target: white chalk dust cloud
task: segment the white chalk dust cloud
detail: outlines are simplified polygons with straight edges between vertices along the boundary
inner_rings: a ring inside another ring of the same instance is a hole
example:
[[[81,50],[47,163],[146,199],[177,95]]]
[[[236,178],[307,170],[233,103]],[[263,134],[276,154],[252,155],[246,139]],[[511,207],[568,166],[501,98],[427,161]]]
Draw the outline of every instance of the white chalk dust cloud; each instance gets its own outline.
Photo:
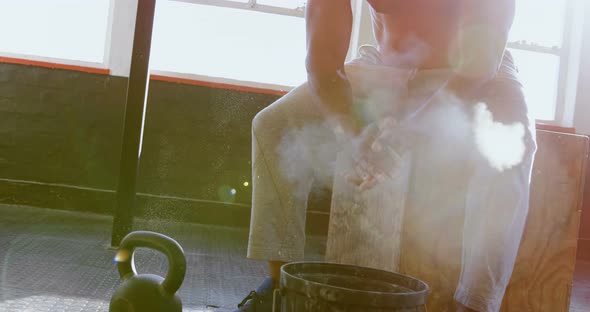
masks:
[[[386,127],[380,135],[379,150],[385,148],[398,154],[402,154],[419,144],[425,144],[415,139],[426,136],[435,136],[437,140],[429,140],[431,155],[420,159],[443,165],[449,162],[466,161],[466,156],[475,151],[493,168],[501,172],[513,168],[521,163],[525,154],[525,126],[519,122],[507,124],[496,121],[485,103],[469,104],[462,103],[455,97],[444,93],[427,110],[395,127]],[[335,168],[335,162],[338,154],[347,153],[354,159],[358,159],[358,144],[361,139],[350,136],[337,137],[334,133],[330,122],[311,122],[300,128],[291,129],[286,132],[278,149],[281,171],[288,181],[299,187],[296,191],[305,193],[313,179],[329,188],[335,175],[345,175],[356,170],[355,165],[351,163],[351,168]],[[391,177],[395,176],[395,165],[399,162],[391,160],[389,169],[384,172]],[[386,120],[392,116],[382,116],[381,121]]]
[[[525,152],[525,145],[524,140],[525,132],[525,128],[523,124],[518,122],[510,124],[505,124],[500,122],[494,121],[493,116],[486,104],[481,102],[475,105],[474,109],[473,130],[476,147],[483,157],[487,159],[492,167],[500,171],[508,170],[522,162]]]

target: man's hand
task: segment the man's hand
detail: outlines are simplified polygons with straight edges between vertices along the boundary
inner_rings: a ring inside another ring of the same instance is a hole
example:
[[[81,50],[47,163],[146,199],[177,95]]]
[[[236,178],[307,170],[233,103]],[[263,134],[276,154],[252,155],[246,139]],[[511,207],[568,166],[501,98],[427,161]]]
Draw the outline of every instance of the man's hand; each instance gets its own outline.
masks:
[[[397,130],[396,128],[397,124],[393,118],[387,118],[380,122],[379,126],[373,124],[366,127],[360,136],[357,143],[357,155],[352,169],[353,171],[346,174],[347,180],[357,186],[361,192],[373,187],[378,183],[390,179],[401,163],[401,156],[392,148]]]
[[[352,108],[353,99],[351,86],[344,73],[339,71],[334,74],[322,76],[309,74],[308,81],[313,101],[329,122],[332,122],[335,130],[338,128],[344,132],[355,136],[360,133],[361,126],[354,116]]]

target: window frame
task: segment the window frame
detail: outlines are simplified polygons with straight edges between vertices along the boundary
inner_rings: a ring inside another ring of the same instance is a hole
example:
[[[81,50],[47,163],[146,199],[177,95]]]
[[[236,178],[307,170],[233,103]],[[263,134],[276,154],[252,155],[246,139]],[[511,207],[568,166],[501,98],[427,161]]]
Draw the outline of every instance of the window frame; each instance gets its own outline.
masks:
[[[573,127],[578,80],[580,68],[583,38],[584,12],[584,0],[565,0],[565,14],[562,46],[557,48],[512,42],[507,43],[507,48],[554,55],[559,57],[559,69],[555,107],[555,118],[551,120],[536,119],[537,122],[554,126]],[[106,33],[102,62],[92,62],[69,59],[6,52],[0,51],[0,61],[7,62],[39,64],[55,64],[56,68],[75,69],[79,68],[84,71],[93,71],[108,74],[113,74],[114,67],[121,67],[121,62],[126,63],[122,58],[127,52],[120,51],[119,43],[112,43],[117,40],[115,32],[121,30],[114,23],[116,4],[119,0],[110,0]],[[353,29],[347,60],[355,58],[359,46],[365,43],[375,43],[372,31],[371,18],[366,0],[351,0],[353,11]],[[255,11],[273,14],[304,18],[305,14],[305,7],[291,8],[286,8],[260,4],[255,0],[251,0],[242,3],[229,0],[171,0],[181,2]],[[152,70],[150,74],[160,76],[213,83],[232,85],[286,92],[295,87],[251,81],[244,81],[221,77],[215,77],[166,71],[158,71]]]
[[[46,67],[51,67],[86,71],[126,77],[130,66],[130,57],[134,29],[125,29],[121,27],[133,24],[131,18],[135,18],[137,8],[135,3],[129,3],[123,0],[110,0],[110,4],[107,25],[105,29],[106,34],[102,62],[91,62],[72,59],[59,58],[36,55],[19,54],[0,51],[0,61],[15,63],[45,64]],[[150,70],[151,75],[162,77],[175,78],[179,81],[193,81],[223,85],[234,85],[248,88],[266,90],[276,93],[276,91],[285,93],[296,87],[255,81],[246,81],[216,76],[208,76],[197,74],[184,73],[169,71]],[[242,3],[229,0],[170,0],[180,2],[254,11],[270,14],[274,14],[301,18],[305,18],[305,7],[287,8],[261,4],[254,0]],[[367,28],[361,23],[369,16],[367,6],[363,0],[351,0],[353,8],[354,22],[351,40],[347,60],[354,58],[361,43],[363,34],[362,27]],[[114,12],[117,10],[125,12]]]
[[[30,54],[12,53],[0,51],[0,59],[2,59],[2,63],[23,64],[33,65],[46,64],[42,67],[51,67],[77,70],[74,68],[87,69],[81,71],[91,71],[91,69],[97,69],[96,73],[101,72],[108,73],[109,69],[108,62],[105,61],[106,54],[103,58],[103,62],[91,62],[72,59],[59,58],[35,55]],[[56,65],[52,67],[50,64]]]
[[[563,42],[561,48],[548,47],[517,42],[508,42],[507,47],[511,49],[529,51],[554,55],[559,57],[559,67],[555,105],[554,120],[535,119],[537,122],[554,126],[569,127],[573,126],[582,42],[582,30],[584,17],[583,0],[565,0],[565,12],[563,36]],[[366,0],[351,0],[354,15],[352,35],[347,60],[351,60],[357,56],[358,47],[366,43],[375,44],[375,39],[372,30],[371,18]],[[305,12],[305,6],[293,9],[258,4],[257,0],[250,0],[244,3],[227,0],[171,0],[181,2],[239,9],[304,18]],[[293,86],[275,85],[253,81],[242,81],[221,77],[212,77],[195,74],[184,74],[167,71],[165,72],[153,72],[159,75],[209,82],[233,84],[248,87],[257,87],[283,91],[293,89]]]
[[[525,51],[554,55],[559,58],[559,65],[557,87],[557,92],[555,100],[554,120],[535,119],[539,123],[564,127],[573,127],[579,69],[581,54],[584,13],[582,0],[565,0],[563,39],[561,47],[551,47],[533,44],[528,44],[520,42],[508,42],[506,47],[511,49]]]

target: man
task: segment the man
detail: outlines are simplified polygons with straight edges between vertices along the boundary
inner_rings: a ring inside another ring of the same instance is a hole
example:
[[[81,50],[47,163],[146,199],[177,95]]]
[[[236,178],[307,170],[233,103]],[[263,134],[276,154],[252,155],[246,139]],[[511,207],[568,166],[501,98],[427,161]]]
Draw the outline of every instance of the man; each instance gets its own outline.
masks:
[[[495,122],[515,125],[523,131],[519,145],[523,151],[517,161],[503,167],[494,166],[481,162],[475,165],[465,197],[466,211],[463,245],[463,259],[461,277],[455,293],[456,311],[498,311],[513,268],[528,209],[528,194],[533,155],[536,149],[534,134],[511,56],[505,49],[509,31],[514,18],[515,0],[369,0],[378,49],[364,55],[360,62],[383,71],[405,71],[419,74],[446,68],[450,74],[439,87],[465,103],[475,104],[484,100]],[[380,163],[375,160],[375,142],[379,135],[368,130],[370,121],[359,117],[355,108],[354,84],[349,79],[345,63],[352,27],[352,13],[350,0],[309,0],[306,6],[308,82],[260,112],[253,121],[253,204],[248,257],[269,261],[270,278],[240,306],[242,311],[270,309],[273,285],[277,287],[281,264],[302,259],[305,240],[305,210],[307,197],[298,195],[308,192],[313,177],[303,182],[289,179],[281,168],[283,160],[277,150],[289,129],[300,128],[311,122],[328,122],[338,137],[343,133],[359,140],[356,160],[366,164],[359,170],[354,170],[348,180],[360,187],[359,192],[372,186],[389,170],[390,162]],[[504,200],[501,205],[491,203],[488,199],[500,195]],[[482,151],[478,158],[487,158]],[[495,223],[486,222],[493,216]]]

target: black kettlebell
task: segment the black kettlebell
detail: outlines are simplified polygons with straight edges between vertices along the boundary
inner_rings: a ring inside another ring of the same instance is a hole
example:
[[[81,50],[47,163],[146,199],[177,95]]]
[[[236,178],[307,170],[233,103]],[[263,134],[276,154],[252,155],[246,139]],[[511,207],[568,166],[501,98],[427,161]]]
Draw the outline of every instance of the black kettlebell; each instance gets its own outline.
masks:
[[[121,241],[116,260],[119,273],[124,283],[116,291],[111,299],[109,311],[114,312],[132,311],[136,312],[177,311],[182,311],[182,301],[176,293],[184,280],[186,269],[186,261],[182,247],[174,239],[158,233],[145,231],[137,231],[129,234]],[[134,250],[139,247],[143,247],[157,250],[165,254],[168,258],[169,268],[166,278],[151,274],[137,274],[133,259]]]

